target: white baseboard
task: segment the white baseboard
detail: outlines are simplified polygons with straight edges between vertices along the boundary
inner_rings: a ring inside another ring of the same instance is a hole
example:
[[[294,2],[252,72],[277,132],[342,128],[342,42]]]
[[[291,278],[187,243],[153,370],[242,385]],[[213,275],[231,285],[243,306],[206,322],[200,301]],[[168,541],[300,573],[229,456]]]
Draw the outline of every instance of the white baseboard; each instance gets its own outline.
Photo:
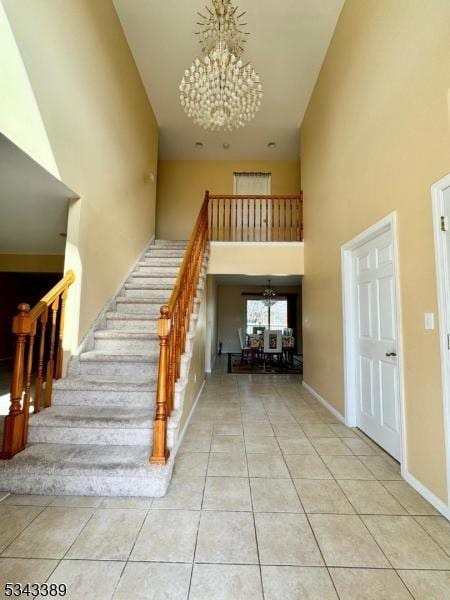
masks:
[[[448,506],[439,498],[405,469],[402,468],[402,476],[407,483],[408,483],[438,511],[446,518],[450,521],[450,507]],[[345,419],[341,413],[340,413],[332,406],[309,385],[303,381],[302,384],[305,389],[310,393],[341,422],[345,424]]]
[[[345,425],[345,420],[344,416],[340,413],[330,404],[313,388],[304,381],[303,380],[302,384],[305,389],[311,394],[328,410],[341,422]]]
[[[450,521],[450,511],[448,506],[439,498],[424,485],[419,481],[410,473],[406,469],[402,470],[402,476],[405,480],[408,483],[422,496],[439,512],[446,518]]]
[[[204,379],[190,411],[182,430],[180,434],[177,438],[176,442],[175,455],[178,450],[181,444],[195,410],[200,397],[203,391],[206,381],[206,379]]]

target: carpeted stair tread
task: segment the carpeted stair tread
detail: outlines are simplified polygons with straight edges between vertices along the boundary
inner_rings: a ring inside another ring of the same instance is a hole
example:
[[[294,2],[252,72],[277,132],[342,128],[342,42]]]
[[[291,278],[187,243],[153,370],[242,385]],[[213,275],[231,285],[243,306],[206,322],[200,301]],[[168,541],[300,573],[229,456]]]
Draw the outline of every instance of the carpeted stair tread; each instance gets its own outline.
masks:
[[[30,427],[45,427],[98,428],[137,428],[150,429],[154,415],[154,410],[147,408],[126,407],[88,406],[84,407],[78,406],[53,406],[33,415],[30,419]]]

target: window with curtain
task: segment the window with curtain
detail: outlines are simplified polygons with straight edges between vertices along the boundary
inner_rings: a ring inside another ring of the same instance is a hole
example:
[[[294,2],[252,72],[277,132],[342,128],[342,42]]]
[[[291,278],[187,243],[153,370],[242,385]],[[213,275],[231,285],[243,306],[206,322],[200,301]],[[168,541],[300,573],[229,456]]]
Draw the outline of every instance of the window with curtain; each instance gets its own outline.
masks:
[[[234,194],[239,195],[271,195],[271,172],[234,172]]]

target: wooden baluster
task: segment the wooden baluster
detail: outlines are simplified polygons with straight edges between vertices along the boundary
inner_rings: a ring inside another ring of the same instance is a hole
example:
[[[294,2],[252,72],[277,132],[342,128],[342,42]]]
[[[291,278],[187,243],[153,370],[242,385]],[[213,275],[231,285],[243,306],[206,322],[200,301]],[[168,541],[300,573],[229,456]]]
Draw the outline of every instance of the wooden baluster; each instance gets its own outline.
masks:
[[[62,376],[63,358],[63,342],[65,319],[65,310],[66,302],[68,294],[68,288],[65,288],[61,296],[61,303],[59,324],[57,356],[56,363],[55,378],[59,380]]]
[[[281,241],[281,206],[280,199],[277,200],[278,208],[278,232],[277,241]]]
[[[160,354],[157,386],[156,407],[156,411],[153,435],[153,448],[150,460],[151,464],[166,464],[169,457],[169,451],[166,444],[167,436],[167,374],[169,354],[168,340],[170,333],[169,306],[162,306],[160,310],[160,317],[158,321],[158,336],[160,340]]]
[[[182,299],[182,294],[180,294],[180,298],[178,304],[178,313],[177,317],[178,321],[177,331],[176,350],[176,364],[175,381],[177,381],[180,375],[180,361],[182,341],[182,325],[184,318],[183,314]]]
[[[270,200],[271,221],[271,234],[270,241],[274,241],[275,239],[275,201],[272,197]]]
[[[269,241],[269,200],[270,199],[266,198],[266,234],[264,238],[264,241],[267,242]]]
[[[244,201],[241,199],[238,200],[239,210],[239,236],[238,241],[244,241]]]
[[[287,205],[286,208],[286,222],[287,234],[286,232],[287,237],[287,241],[291,241],[292,239],[291,224],[292,224],[291,217],[291,210],[292,202],[289,198],[289,200],[286,200]]]
[[[250,217],[250,199],[247,199],[247,232],[246,241],[250,241],[250,222],[251,224]]]
[[[295,241],[294,217],[295,204],[295,200],[291,200],[289,203],[290,217],[290,234],[289,238],[291,241]]]
[[[59,306],[59,297],[57,297],[51,306],[51,332],[50,336],[49,359],[47,363],[45,392],[44,405],[46,409],[51,406],[52,391],[54,375],[54,357],[57,315]]]
[[[170,330],[171,334],[169,339],[168,358],[168,372],[166,385],[167,391],[167,416],[171,416],[170,415],[173,409],[174,380],[175,374],[175,368],[174,359],[175,355],[174,350],[174,346],[176,338],[176,308],[171,317]]]
[[[23,446],[26,446],[28,438],[28,427],[30,403],[31,379],[33,363],[33,357],[34,343],[36,332],[36,322],[34,322],[29,336],[29,340],[27,361],[25,373],[24,400],[23,401],[24,424],[23,441]]]
[[[179,307],[177,306],[171,320],[171,325],[173,328],[170,339],[171,343],[170,348],[170,357],[172,365],[171,372],[171,379],[170,384],[171,394],[174,398],[175,388],[175,384],[178,378],[177,355],[177,341],[179,334],[179,315],[178,311]]]
[[[227,228],[226,217],[226,203],[227,205],[226,199],[223,199],[222,202],[222,241],[226,241]]]
[[[210,215],[208,221],[208,240],[212,242],[213,236],[213,221],[212,214],[213,200],[209,199],[208,200],[208,215]]]
[[[23,388],[23,379],[25,359],[25,353],[26,337],[31,333],[31,321],[29,316],[30,306],[22,302],[18,307],[19,314],[14,317],[12,331],[16,336],[16,340],[14,364],[11,383],[10,402],[9,414],[4,418],[4,427],[3,442],[1,458],[6,459],[10,459],[24,448],[24,438],[25,416],[21,404]]]
[[[211,240],[212,238],[212,204],[209,198],[210,194],[209,190],[206,190],[205,194],[204,205],[205,215],[207,226],[207,231],[208,239]]]
[[[46,308],[40,319],[41,328],[39,348],[38,363],[37,375],[35,383],[34,409],[34,413],[38,413],[41,408],[41,400],[43,379],[44,365],[45,338],[48,315],[48,311]]]

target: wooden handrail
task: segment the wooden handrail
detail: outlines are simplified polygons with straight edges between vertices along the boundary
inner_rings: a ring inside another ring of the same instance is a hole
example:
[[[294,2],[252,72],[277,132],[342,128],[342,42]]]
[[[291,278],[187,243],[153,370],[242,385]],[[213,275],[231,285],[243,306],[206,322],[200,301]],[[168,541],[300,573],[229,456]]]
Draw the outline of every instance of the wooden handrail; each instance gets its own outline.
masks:
[[[32,320],[36,320],[54,301],[58,297],[74,283],[75,279],[75,275],[73,271],[69,270],[63,278],[58,282],[55,285],[30,311],[29,315]]]
[[[194,226],[193,233],[190,239],[175,283],[174,288],[168,303],[169,312],[173,310],[179,297],[182,282],[184,276],[187,271],[189,262],[195,245],[198,240],[198,235],[201,230],[203,225],[205,225],[204,221],[205,213],[206,215],[210,197],[208,191],[206,191],[203,203],[195,224]]]
[[[169,457],[169,450],[167,446],[167,420],[174,408],[175,385],[180,376],[181,368],[181,357],[185,350],[186,340],[198,285],[204,253],[208,238],[208,214],[209,192],[207,191],[190,239],[168,304],[161,307],[157,331],[160,341],[160,353],[156,400],[156,412],[153,433],[153,446],[150,460],[151,464],[165,464]]]
[[[287,200],[302,199],[302,194],[298,195],[209,195],[210,200],[219,199],[244,199],[277,200]]]
[[[18,313],[13,319],[12,331],[16,337],[15,354],[11,385],[9,414],[5,417],[2,450],[0,454],[1,459],[9,459],[26,447],[28,435],[28,423],[30,410],[35,343],[37,333],[40,325],[39,341],[36,346],[38,350],[37,367],[35,375],[33,404],[34,412],[39,412],[42,406],[42,390],[45,376],[45,388],[44,407],[50,407],[51,401],[53,379],[62,377],[64,319],[65,305],[69,288],[75,280],[74,271],[70,271],[31,309],[27,303],[18,304]],[[46,343],[49,336],[49,345],[46,352]],[[46,330],[49,321],[50,329]]]

